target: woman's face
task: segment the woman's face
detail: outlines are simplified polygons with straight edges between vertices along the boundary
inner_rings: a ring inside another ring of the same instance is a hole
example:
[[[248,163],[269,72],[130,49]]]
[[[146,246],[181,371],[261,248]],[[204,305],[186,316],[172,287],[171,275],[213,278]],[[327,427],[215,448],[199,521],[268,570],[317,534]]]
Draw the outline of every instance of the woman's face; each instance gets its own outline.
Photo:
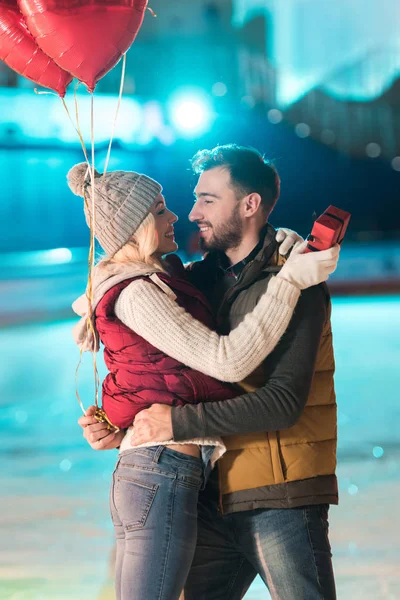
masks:
[[[155,221],[155,225],[158,236],[158,247],[156,251],[157,254],[162,255],[171,253],[177,250],[178,246],[175,241],[174,236],[174,229],[173,225],[178,219],[178,217],[166,207],[165,199],[161,193],[154,202],[150,212],[153,214]]]

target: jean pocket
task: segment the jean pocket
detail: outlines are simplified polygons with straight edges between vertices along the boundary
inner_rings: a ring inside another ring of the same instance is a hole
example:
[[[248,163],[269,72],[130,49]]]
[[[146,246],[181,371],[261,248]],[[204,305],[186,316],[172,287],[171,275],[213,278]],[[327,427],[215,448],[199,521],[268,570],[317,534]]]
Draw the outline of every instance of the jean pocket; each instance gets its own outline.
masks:
[[[158,484],[145,483],[129,477],[123,476],[117,476],[117,483],[115,497],[115,505],[119,516],[124,526],[125,530],[130,531],[140,529],[144,527],[154,500],[156,496],[159,486]]]
[[[178,486],[196,490],[199,491],[202,485],[203,481],[203,477],[201,476],[198,477],[194,476],[182,475],[178,475],[177,480],[177,484]]]

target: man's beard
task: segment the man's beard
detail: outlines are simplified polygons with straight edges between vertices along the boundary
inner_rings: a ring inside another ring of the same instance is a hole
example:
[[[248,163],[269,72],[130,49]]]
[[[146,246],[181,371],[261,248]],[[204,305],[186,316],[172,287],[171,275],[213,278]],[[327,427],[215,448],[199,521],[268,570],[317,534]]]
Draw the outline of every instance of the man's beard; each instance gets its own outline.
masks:
[[[243,234],[243,223],[240,217],[239,203],[233,210],[229,220],[217,228],[212,230],[212,236],[208,242],[204,238],[200,238],[199,245],[202,250],[207,251],[214,250],[225,252],[230,249],[238,247],[242,240]]]

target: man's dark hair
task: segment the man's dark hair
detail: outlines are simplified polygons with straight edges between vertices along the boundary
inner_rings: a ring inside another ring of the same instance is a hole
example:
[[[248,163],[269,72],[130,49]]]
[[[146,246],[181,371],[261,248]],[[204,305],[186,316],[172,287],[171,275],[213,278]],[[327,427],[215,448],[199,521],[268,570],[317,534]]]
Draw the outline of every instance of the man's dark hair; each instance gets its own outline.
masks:
[[[232,186],[238,199],[251,193],[257,193],[261,195],[263,209],[267,216],[271,213],[278,199],[280,190],[280,179],[276,169],[272,163],[266,159],[255,149],[234,144],[229,144],[215,147],[211,150],[205,149],[196,153],[191,160],[191,165],[194,173],[199,174],[217,167],[221,167],[229,172]]]

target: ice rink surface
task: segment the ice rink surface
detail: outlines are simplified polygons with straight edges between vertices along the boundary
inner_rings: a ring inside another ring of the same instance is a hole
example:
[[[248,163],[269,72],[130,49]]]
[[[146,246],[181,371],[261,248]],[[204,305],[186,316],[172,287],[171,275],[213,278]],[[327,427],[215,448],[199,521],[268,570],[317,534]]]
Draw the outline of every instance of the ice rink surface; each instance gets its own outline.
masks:
[[[71,339],[71,321],[5,328],[0,331],[1,431],[2,460],[0,560],[0,600],[104,600],[114,598],[110,570],[113,548],[113,531],[108,512],[108,486],[117,452],[94,452],[86,444],[76,423],[81,411],[75,397],[74,376],[79,354]],[[400,600],[400,523],[398,507],[400,494],[400,296],[375,298],[336,298],[333,302],[333,324],[336,359],[336,384],[339,428],[338,467],[341,506],[332,508],[330,513],[331,535],[339,600]],[[93,393],[91,363],[88,355],[79,375],[79,390],[86,406],[92,403]],[[246,600],[270,598],[261,581],[256,580],[246,596]]]

